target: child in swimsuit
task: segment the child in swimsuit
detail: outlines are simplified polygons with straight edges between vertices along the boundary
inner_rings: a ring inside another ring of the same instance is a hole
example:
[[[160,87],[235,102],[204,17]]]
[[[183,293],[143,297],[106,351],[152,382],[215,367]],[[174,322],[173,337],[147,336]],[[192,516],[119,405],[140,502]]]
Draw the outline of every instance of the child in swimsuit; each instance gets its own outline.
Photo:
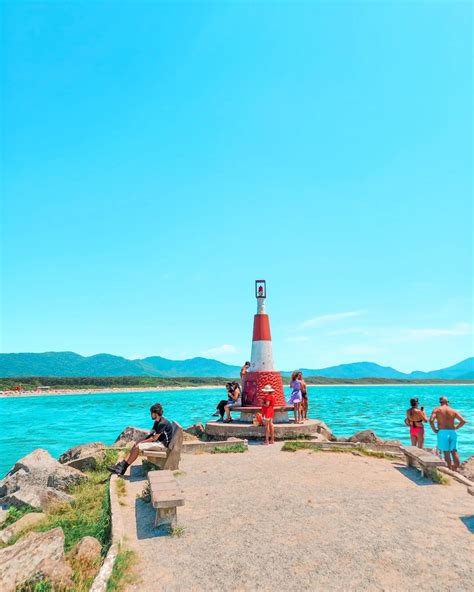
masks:
[[[428,420],[424,411],[424,408],[418,409],[419,402],[417,398],[412,398],[410,401],[410,409],[407,410],[406,414],[405,423],[410,429],[410,436],[412,445],[421,448],[424,446],[424,429],[423,422],[427,422]]]

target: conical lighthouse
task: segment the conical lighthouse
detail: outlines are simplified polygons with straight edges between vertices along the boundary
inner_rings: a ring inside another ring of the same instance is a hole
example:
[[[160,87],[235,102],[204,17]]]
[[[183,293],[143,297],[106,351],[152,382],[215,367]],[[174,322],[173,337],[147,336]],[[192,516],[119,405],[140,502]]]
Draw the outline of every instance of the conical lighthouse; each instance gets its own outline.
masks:
[[[261,390],[265,385],[270,384],[275,390],[275,404],[278,406],[285,406],[285,400],[282,379],[280,373],[274,369],[271,337],[269,317],[265,310],[266,288],[266,284],[265,280],[257,280],[255,283],[255,293],[257,301],[257,313],[254,317],[252,346],[251,355],[251,365],[249,370],[243,380],[243,407],[261,405]]]

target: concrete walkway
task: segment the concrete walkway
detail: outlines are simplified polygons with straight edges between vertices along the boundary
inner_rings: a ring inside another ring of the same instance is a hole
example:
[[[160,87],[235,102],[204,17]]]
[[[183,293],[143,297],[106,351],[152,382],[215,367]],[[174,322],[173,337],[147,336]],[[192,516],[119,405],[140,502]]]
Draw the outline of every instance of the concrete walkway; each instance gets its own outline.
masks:
[[[153,529],[154,510],[136,498],[146,484],[140,466],[132,467],[132,476],[127,482],[127,496],[122,509],[127,531],[127,544],[139,557],[135,569],[138,581],[126,590],[139,592],[217,590],[221,591],[284,590],[363,590],[418,591],[471,590],[474,579],[474,498],[466,493],[466,488],[455,482],[443,487],[421,478],[416,470],[406,468],[397,462],[338,453],[301,451],[295,453],[281,452],[281,444],[268,447],[259,445],[242,454],[184,455],[180,467],[184,474],[177,477],[185,492],[186,505],[178,510],[178,522],[185,530],[181,537],[159,536]]]

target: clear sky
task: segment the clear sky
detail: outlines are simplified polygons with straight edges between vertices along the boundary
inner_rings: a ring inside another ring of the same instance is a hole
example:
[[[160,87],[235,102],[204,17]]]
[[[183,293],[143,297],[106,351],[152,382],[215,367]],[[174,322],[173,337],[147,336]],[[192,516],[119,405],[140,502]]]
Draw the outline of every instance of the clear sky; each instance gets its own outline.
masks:
[[[472,2],[72,2],[17,2],[3,2],[1,58],[3,83],[2,124],[3,175],[2,276],[2,352],[74,351],[86,355],[105,352],[133,358],[156,354],[175,359],[202,355],[237,364],[250,356],[255,279],[266,278],[276,364],[280,370],[368,360],[406,370],[441,368],[472,355],[473,175]]]

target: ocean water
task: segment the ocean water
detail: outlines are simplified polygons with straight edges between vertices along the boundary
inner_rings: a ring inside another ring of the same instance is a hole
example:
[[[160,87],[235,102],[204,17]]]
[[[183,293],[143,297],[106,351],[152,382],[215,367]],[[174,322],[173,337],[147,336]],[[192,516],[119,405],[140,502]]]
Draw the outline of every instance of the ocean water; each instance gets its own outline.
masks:
[[[0,476],[4,475],[17,460],[38,447],[46,448],[55,458],[71,446],[98,440],[110,445],[127,425],[151,428],[149,408],[155,401],[163,404],[166,418],[177,420],[184,427],[209,420],[218,401],[225,396],[225,389],[210,389],[136,392],[34,397],[0,398]],[[399,439],[409,445],[408,429],[403,422],[410,397],[417,396],[429,415],[441,395],[447,396],[453,406],[459,410],[469,423],[459,431],[459,452],[462,460],[474,454],[474,385],[420,385],[412,386],[371,386],[309,387],[309,417],[324,420],[337,436],[349,436],[356,431],[371,428],[383,439]],[[426,446],[435,446],[435,437],[428,425],[426,432]]]

